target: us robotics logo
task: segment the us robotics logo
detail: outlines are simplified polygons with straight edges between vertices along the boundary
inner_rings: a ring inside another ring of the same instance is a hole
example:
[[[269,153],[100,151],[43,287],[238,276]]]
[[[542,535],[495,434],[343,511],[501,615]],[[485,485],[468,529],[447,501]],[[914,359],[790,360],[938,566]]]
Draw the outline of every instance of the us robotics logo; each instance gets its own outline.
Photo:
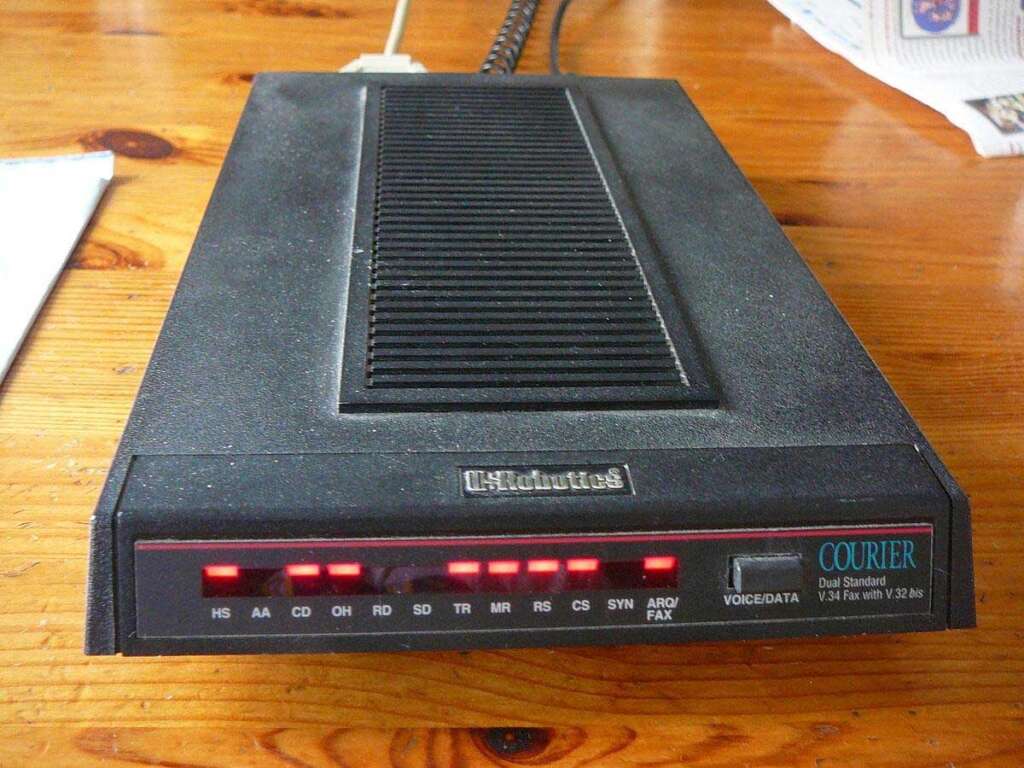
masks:
[[[628,468],[623,464],[553,467],[512,467],[464,468],[460,469],[463,495],[471,497],[492,496],[536,496],[633,494],[633,490]]]

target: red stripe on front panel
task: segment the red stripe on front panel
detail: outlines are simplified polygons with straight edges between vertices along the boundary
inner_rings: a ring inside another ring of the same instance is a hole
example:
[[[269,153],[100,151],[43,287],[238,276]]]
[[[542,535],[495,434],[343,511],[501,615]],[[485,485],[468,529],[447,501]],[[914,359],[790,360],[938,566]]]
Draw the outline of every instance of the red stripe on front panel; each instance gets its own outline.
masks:
[[[817,537],[859,535],[909,535],[929,533],[933,527],[928,524],[908,524],[910,525],[819,528],[806,528],[692,532],[688,533],[600,534],[534,536],[513,536],[436,538],[304,540],[300,539],[260,541],[245,540],[231,541],[136,541],[136,548],[142,550],[184,550],[328,548],[349,546],[365,548],[376,547],[424,547],[529,545],[542,544],[633,543],[767,538]]]

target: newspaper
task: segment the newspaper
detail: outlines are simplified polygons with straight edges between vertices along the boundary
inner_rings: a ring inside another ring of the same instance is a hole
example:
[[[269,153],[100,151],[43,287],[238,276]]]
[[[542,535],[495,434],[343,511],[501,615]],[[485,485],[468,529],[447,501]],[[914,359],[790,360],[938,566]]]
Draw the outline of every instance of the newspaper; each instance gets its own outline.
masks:
[[[987,157],[1024,154],[1024,0],[768,0],[771,4],[828,49],[845,57],[860,69],[944,114],[950,121],[968,133],[978,154]]]

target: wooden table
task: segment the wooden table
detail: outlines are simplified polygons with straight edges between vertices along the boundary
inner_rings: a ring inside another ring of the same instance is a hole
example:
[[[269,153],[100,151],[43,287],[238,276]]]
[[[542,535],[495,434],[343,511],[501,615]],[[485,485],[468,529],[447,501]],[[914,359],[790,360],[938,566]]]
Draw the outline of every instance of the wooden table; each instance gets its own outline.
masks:
[[[562,66],[577,73],[678,78],[783,225],[973,500],[979,629],[938,634],[637,648],[268,657],[88,658],[81,654],[87,522],[255,71],[329,70],[384,44],[391,4],[366,0],[111,0],[8,0],[0,6],[0,156],[47,154],[108,147],[117,152],[117,177],[0,393],[0,765],[322,766],[546,765],[565,766],[1022,766],[1024,758],[1024,160],[979,160],[965,136],[937,114],[826,53],[762,1],[576,0],[565,25]],[[475,71],[504,12],[505,3],[471,0],[415,1],[404,46],[433,71]],[[520,68],[525,74],[546,71],[547,30],[555,1],[545,0]],[[463,728],[514,724],[554,726],[542,730],[490,731]]]

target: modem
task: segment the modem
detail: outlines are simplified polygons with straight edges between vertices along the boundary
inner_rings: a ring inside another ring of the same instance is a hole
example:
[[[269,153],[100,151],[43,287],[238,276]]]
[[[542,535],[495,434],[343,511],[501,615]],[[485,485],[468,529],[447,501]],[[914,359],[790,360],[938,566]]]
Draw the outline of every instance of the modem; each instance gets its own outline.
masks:
[[[560,76],[265,74],[255,82],[92,521],[86,651],[96,654],[244,653],[645,643],[933,630],[975,623],[968,501],[781,230],[675,82]]]

